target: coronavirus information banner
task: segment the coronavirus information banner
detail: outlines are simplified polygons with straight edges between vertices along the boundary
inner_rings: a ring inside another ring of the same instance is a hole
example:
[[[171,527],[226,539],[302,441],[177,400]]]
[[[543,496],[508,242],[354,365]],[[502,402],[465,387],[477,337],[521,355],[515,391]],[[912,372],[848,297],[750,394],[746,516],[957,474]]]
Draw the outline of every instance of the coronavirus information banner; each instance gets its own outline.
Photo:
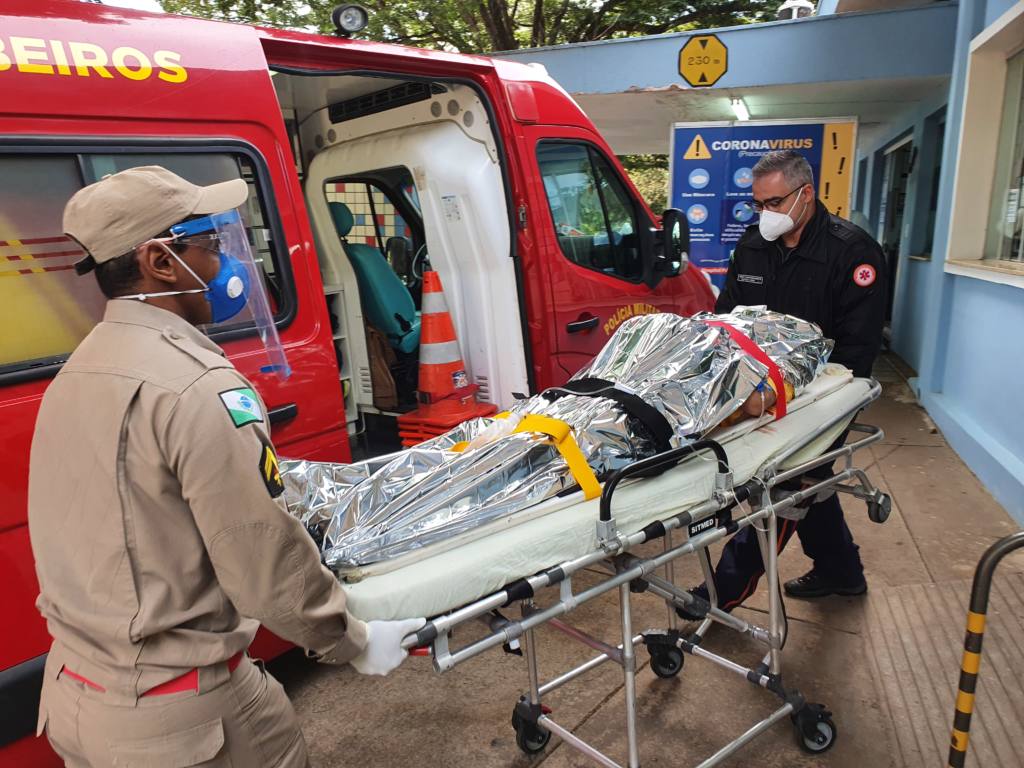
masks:
[[[830,211],[840,216],[848,216],[853,169],[856,123],[850,120],[805,122],[795,121],[680,123],[673,125],[670,160],[670,205],[683,211],[688,219],[691,235],[690,262],[706,272],[718,287],[722,286],[736,244],[748,226],[757,222],[757,217],[751,205],[754,166],[761,157],[771,151],[790,149],[801,152],[807,159],[813,170],[819,198]]]

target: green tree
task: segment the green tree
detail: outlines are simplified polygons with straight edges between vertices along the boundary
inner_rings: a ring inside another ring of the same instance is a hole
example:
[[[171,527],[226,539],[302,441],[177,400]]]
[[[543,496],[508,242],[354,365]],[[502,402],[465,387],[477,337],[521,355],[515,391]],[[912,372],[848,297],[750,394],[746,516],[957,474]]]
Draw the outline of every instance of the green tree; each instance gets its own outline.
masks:
[[[642,155],[624,155],[619,158],[628,174],[642,196],[647,202],[656,215],[660,215],[667,206],[668,183],[669,179],[668,160],[668,155],[640,154]]]
[[[478,53],[643,35],[744,23],[764,19],[780,4],[776,0],[366,0],[362,3],[370,12],[370,23],[358,37],[362,38],[471,53]],[[332,32],[330,14],[336,0],[159,0],[167,11],[214,18]]]
[[[326,32],[333,29],[330,20],[331,9],[337,4],[326,0],[157,0],[165,11],[214,19],[302,29],[315,29]]]

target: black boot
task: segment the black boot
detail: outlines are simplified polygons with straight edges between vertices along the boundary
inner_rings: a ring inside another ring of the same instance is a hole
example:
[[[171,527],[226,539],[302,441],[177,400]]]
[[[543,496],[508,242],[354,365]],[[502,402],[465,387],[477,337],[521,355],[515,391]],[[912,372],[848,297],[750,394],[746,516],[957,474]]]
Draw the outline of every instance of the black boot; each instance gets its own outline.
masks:
[[[784,590],[787,596],[804,599],[821,597],[834,594],[845,596],[858,596],[867,593],[867,584],[863,577],[859,583],[847,585],[837,584],[813,569],[801,577],[788,581],[784,585]]]
[[[676,613],[682,620],[693,622],[704,620],[705,616],[680,607],[676,607]],[[706,585],[702,584],[689,590],[689,593],[702,600],[707,604],[709,601],[709,594]]]

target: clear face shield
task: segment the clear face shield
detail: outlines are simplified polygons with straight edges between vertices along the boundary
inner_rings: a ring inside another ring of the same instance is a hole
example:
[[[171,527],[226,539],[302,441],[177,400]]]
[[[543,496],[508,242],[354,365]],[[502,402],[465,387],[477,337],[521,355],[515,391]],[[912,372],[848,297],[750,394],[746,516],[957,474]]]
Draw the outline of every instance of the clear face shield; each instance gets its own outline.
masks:
[[[260,372],[273,373],[283,380],[292,374],[274,322],[261,268],[254,258],[245,226],[238,209],[233,210],[187,221],[171,227],[172,242],[187,243],[201,246],[219,254],[220,266],[218,273],[206,284],[182,260],[181,262],[204,287],[203,292],[211,305],[212,319],[210,326],[215,327],[237,316],[244,310],[248,310],[268,360],[260,368]]]

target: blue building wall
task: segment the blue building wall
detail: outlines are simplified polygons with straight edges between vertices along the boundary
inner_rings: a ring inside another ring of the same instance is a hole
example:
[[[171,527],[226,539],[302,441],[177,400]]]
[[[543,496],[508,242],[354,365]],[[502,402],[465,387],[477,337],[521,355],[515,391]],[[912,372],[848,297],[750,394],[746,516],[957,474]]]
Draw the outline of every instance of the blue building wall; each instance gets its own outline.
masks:
[[[1015,0],[990,0],[986,3],[984,21],[984,25],[987,26],[991,24],[1014,5]]]
[[[907,279],[901,290],[897,292],[897,305],[894,314],[894,325],[896,329],[893,340],[893,349],[916,370],[920,370],[922,359],[921,351],[924,343],[925,323],[928,306],[927,279],[928,263],[915,260],[907,259],[902,266]]]
[[[1008,342],[1015,338],[1024,321],[1024,297],[1020,288],[957,276],[952,293],[949,318],[950,330],[947,349],[947,359],[941,392],[948,400],[963,404],[960,410],[971,417],[994,443],[1013,449],[1014,455],[1020,456],[1024,441],[1024,398],[1017,396],[1024,372],[1024,361],[1018,356],[1008,356]]]
[[[948,225],[941,212],[950,210],[953,201],[955,168],[959,146],[966,73],[970,41],[1015,4],[1010,0],[963,0],[960,4],[952,75],[949,91],[938,208],[940,215],[934,230],[933,260],[914,262],[901,253],[901,274],[898,281],[893,327],[893,346],[920,374],[916,384],[919,399],[955,449],[997,499],[1024,524],[1024,424],[1024,400],[1018,395],[1019,382],[1024,381],[1024,356],[1019,334],[1024,327],[1024,289],[946,273],[944,268],[948,253]],[[876,161],[883,149],[911,126],[917,140],[925,141],[925,115],[918,114],[908,121],[894,121],[887,135],[858,151]],[[919,184],[914,202],[908,199],[908,213],[924,191]],[[920,226],[920,207],[909,216]],[[979,200],[978,215],[988,214]]]

